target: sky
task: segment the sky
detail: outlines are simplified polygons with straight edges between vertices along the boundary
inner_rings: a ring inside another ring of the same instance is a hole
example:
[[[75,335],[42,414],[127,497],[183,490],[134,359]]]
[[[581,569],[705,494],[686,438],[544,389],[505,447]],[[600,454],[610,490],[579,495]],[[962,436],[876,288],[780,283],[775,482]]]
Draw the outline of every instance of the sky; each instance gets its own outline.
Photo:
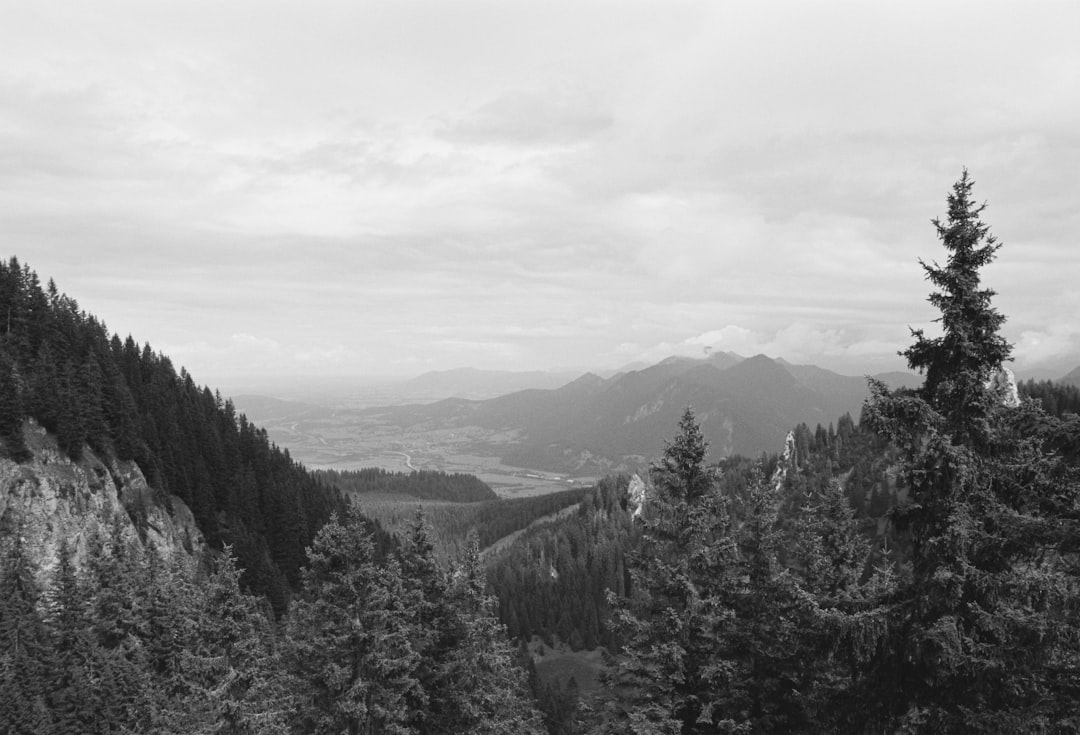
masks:
[[[405,376],[462,366],[505,370],[598,369],[718,350],[768,355],[857,375],[904,367],[898,352],[935,317],[919,260],[944,260],[931,220],[944,215],[947,192],[966,166],[1002,250],[983,274],[1015,347],[1015,369],[1062,375],[1080,364],[1080,98],[1080,4],[1073,2],[690,2],[461,0],[22,2],[0,2],[0,257],[16,256],[121,335],[152,344],[204,384],[234,386],[269,378]]]

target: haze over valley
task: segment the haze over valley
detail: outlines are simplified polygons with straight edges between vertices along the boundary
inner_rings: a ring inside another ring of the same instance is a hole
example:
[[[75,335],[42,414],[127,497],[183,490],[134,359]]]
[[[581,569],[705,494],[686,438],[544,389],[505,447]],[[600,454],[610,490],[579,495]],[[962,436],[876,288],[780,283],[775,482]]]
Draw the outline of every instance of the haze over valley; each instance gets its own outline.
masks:
[[[555,387],[543,387],[566,381],[566,375],[539,373],[498,373],[464,370],[420,376],[414,380],[378,386],[314,404],[250,395],[236,396],[237,408],[268,430],[270,437],[309,467],[321,469],[383,468],[400,472],[421,469],[474,473],[504,494],[549,491],[555,487],[592,481],[611,472],[641,472],[663,449],[664,428],[673,424],[688,404],[694,407],[715,456],[742,454],[748,456],[781,452],[787,432],[800,423],[827,426],[846,413],[858,416],[867,393],[866,377],[843,376],[814,366],[799,366],[760,355],[747,359],[732,353],[715,353],[704,359],[670,358],[652,366],[617,372],[606,379],[589,372]],[[918,385],[916,374],[898,372],[879,376],[893,387]],[[501,394],[510,385],[531,387]]]

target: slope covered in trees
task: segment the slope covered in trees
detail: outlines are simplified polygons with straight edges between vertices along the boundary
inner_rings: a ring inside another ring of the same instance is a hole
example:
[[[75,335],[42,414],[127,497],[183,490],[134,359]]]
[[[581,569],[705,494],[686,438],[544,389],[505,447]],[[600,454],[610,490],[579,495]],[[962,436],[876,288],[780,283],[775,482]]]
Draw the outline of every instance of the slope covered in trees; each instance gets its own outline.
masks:
[[[447,473],[439,471],[421,470],[408,473],[392,472],[379,468],[366,468],[358,470],[314,470],[313,475],[325,484],[336,488],[344,493],[398,495],[408,495],[416,498],[452,502],[475,502],[498,499],[497,495],[489,486],[474,475],[462,473]]]
[[[506,550],[493,556],[488,563],[488,575],[492,589],[499,602],[499,614],[511,637],[526,639],[536,635],[549,639],[555,634],[574,649],[590,649],[611,643],[606,622],[608,612],[605,590],[610,589],[621,595],[626,591],[625,553],[636,546],[639,533],[632,521],[626,493],[629,477],[606,477],[586,493],[578,509],[567,517],[529,529]]]
[[[179,555],[170,563],[119,534],[89,539],[93,552],[87,565],[77,569],[68,544],[61,551],[60,562],[43,587],[17,532],[0,542],[0,732],[16,735],[91,735],[121,732],[174,734],[397,733],[404,735],[541,734],[543,725],[528,692],[526,677],[495,618],[474,536],[467,553],[446,572],[435,563],[422,516],[416,519],[400,550],[380,560],[367,520],[354,512],[332,517],[313,540],[297,597],[279,625],[274,623],[264,599],[243,593],[233,555],[219,555],[206,573]]]
[[[0,440],[9,456],[18,459],[28,456],[22,433],[23,420],[32,418],[55,435],[62,450],[77,461],[86,446],[102,454],[136,461],[152,487],[179,496],[192,510],[199,527],[213,548],[232,545],[248,588],[271,599],[279,612],[284,610],[289,588],[298,586],[305,548],[332,512],[343,509],[340,493],[315,479],[268,439],[265,432],[237,413],[231,402],[206,387],[199,387],[184,369],[177,372],[169,358],[129,338],[122,340],[50,282],[44,289],[33,271],[13,258],[0,264]]]
[[[582,487],[536,496],[502,499],[471,503],[452,503],[440,501],[407,501],[360,495],[352,496],[353,501],[363,513],[389,532],[402,535],[410,525],[418,509],[422,509],[431,526],[431,534],[438,558],[444,562],[460,555],[465,549],[465,541],[470,531],[475,531],[480,548],[484,550],[507,536],[526,528],[539,519],[562,511],[580,502],[588,490]]]

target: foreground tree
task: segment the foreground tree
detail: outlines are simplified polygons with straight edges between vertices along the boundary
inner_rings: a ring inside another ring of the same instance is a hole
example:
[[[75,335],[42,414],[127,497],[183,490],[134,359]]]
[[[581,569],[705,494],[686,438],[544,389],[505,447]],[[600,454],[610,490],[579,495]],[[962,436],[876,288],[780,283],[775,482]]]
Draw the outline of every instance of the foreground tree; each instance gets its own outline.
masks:
[[[914,329],[915,343],[904,353],[911,367],[925,373],[925,384],[915,393],[893,392],[874,382],[865,414],[870,423],[904,451],[900,474],[911,501],[893,511],[892,520],[907,542],[909,563],[894,590],[880,597],[876,606],[845,619],[845,639],[857,668],[853,686],[848,692],[842,727],[858,731],[957,732],[1071,732],[1080,728],[1080,621],[1075,556],[1080,544],[1079,505],[1075,470],[1053,449],[1070,429],[1029,403],[1018,405],[994,381],[1012,349],[998,331],[1006,319],[991,306],[992,291],[980,287],[980,269],[992,261],[999,247],[980,217],[984,208],[971,199],[972,182],[966,170],[949,195],[947,220],[933,222],[949,257],[945,265],[922,264],[936,289],[929,300],[940,312],[941,336],[929,337]]]
[[[645,502],[642,514],[643,544],[630,558],[632,589],[629,599],[611,598],[614,626],[626,644],[607,674],[610,696],[604,705],[604,733],[673,733],[716,732],[713,714],[719,694],[731,690],[738,669],[720,655],[721,636],[733,613],[722,604],[721,588],[731,584],[737,549],[732,537],[726,501],[717,491],[714,473],[705,465],[707,444],[689,407],[681,418],[679,435],[667,445],[663,458],[652,470],[654,493]]]
[[[486,593],[487,584],[484,565],[480,557],[478,537],[475,530],[469,532],[463,557],[453,570],[446,593],[449,615],[446,641],[450,644],[440,665],[440,714],[430,722],[427,732],[461,735],[499,735],[503,733],[519,733],[523,735],[540,735],[543,731],[541,717],[529,692],[526,672],[515,662],[515,653],[495,612],[496,600]]]
[[[46,701],[51,655],[46,628],[39,611],[42,594],[36,581],[34,564],[23,538],[21,523],[16,526],[10,539],[5,539],[0,549],[0,731],[14,735],[35,735],[47,730],[50,722]]]
[[[633,587],[629,600],[613,600],[615,624],[626,643],[607,675],[613,692],[604,706],[604,733],[683,734],[741,732],[817,732],[815,687],[823,669],[813,662],[824,656],[821,630],[813,601],[800,585],[798,577],[779,560],[784,541],[779,516],[783,483],[766,481],[759,465],[726,478],[705,465],[706,445],[692,412],[686,409],[679,432],[652,473],[655,490],[643,510],[643,544],[631,560]]]
[[[366,732],[399,735],[417,732],[411,721],[413,712],[427,705],[417,674],[419,658],[410,640],[419,597],[405,592],[397,562],[377,563],[372,538],[361,515],[351,509],[343,523],[335,515],[319,532],[309,552],[309,567],[303,571],[302,597],[294,602],[288,619],[292,668],[296,676],[297,722],[293,725],[302,732],[359,735]]]

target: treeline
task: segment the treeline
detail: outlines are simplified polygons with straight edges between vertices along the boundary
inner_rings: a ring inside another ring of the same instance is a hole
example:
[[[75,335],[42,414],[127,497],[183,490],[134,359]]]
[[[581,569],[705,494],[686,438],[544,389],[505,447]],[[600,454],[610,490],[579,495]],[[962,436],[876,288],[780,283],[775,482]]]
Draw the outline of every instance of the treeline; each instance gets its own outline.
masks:
[[[366,468],[358,470],[314,470],[313,475],[320,481],[345,493],[397,495],[406,495],[422,499],[464,503],[498,499],[497,495],[489,486],[474,475],[462,473],[447,473],[440,471],[422,470],[406,473],[389,471],[379,468]]]
[[[51,280],[43,289],[35,272],[14,258],[0,264],[0,441],[9,456],[21,462],[30,457],[23,435],[23,420],[32,418],[55,435],[62,450],[77,461],[88,448],[104,457],[136,461],[152,488],[177,495],[191,508],[201,531],[214,549],[231,544],[248,590],[268,596],[278,613],[285,610],[290,588],[298,587],[305,549],[330,514],[345,507],[338,491],[313,478],[284,451],[271,444],[264,430],[253,425],[219,394],[198,386],[183,368],[178,374],[169,358],[131,339],[108,334],[105,325],[79,308],[78,302],[59,292]],[[133,522],[143,523],[136,512]]]
[[[17,529],[0,544],[0,732],[16,735],[91,735],[134,732],[162,735],[328,733],[396,733],[400,735],[503,734],[539,735],[544,731],[523,671],[494,614],[494,601],[487,593],[475,535],[464,556],[445,572],[435,561],[422,516],[417,518],[398,551],[380,562],[366,520],[353,512],[343,519],[334,515],[313,540],[299,590],[286,615],[276,625],[264,599],[244,593],[234,556],[218,555],[208,575],[197,571],[184,554],[166,561],[118,531],[89,538],[85,565],[76,565],[70,544],[61,545],[59,562],[43,588]]]
[[[1044,409],[1049,414],[1059,418],[1068,413],[1075,414],[1080,414],[1080,387],[1074,385],[1045,380],[1041,381],[1029,380],[1020,383],[1018,387],[1020,394],[1027,397],[1040,400]]]

